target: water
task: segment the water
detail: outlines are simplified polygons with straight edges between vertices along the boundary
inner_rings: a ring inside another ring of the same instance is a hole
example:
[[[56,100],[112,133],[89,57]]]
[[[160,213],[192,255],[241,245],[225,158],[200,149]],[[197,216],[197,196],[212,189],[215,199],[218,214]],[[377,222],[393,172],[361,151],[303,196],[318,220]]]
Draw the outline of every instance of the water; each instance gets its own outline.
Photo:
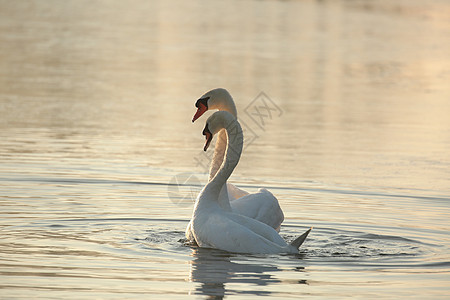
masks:
[[[262,295],[280,299],[306,297],[327,298],[447,298],[449,294],[450,252],[450,118],[450,41],[449,3],[445,1],[233,1],[226,2],[137,1],[0,1],[0,233],[0,298],[92,299],[181,298],[191,294],[201,298],[251,298]],[[246,149],[230,181],[250,191],[265,186],[277,196],[286,215],[281,233],[288,241],[311,226],[315,227],[298,255],[244,255],[189,247],[183,243],[184,231],[192,210],[192,199],[206,179],[207,156],[202,151],[204,117],[191,125],[195,100],[208,89],[225,86],[235,97],[241,122],[246,124]],[[257,106],[266,117],[252,113]]]

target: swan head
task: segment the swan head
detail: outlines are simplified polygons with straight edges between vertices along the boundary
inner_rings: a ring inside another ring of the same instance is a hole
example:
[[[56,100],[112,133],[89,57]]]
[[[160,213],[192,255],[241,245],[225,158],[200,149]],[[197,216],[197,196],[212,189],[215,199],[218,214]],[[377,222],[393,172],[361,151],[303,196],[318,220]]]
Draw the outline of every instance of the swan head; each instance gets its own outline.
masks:
[[[232,114],[226,111],[217,111],[208,118],[206,122],[202,133],[205,137],[206,141],[205,140],[204,151],[207,150],[212,140],[213,136],[221,130],[225,128],[230,128],[232,123],[237,121]]]
[[[211,90],[206,93],[198,99],[195,105],[198,108],[191,122],[194,122],[208,110],[212,110],[215,109],[228,111],[236,117],[237,113],[235,105],[233,100],[230,94],[226,89],[222,88],[218,88]]]

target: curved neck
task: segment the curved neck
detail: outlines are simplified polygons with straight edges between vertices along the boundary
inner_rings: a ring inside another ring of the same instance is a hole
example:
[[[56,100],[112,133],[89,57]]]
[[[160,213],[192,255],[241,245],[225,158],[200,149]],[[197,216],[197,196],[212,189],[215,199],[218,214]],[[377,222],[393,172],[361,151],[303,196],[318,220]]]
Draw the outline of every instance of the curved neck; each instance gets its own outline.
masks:
[[[217,135],[217,138],[214,150],[214,152],[209,173],[209,181],[212,180],[218,171],[223,162],[225,155],[227,144],[227,134],[225,130],[226,129],[221,129]]]
[[[233,100],[230,95],[230,97],[223,98],[226,100],[224,101],[222,101],[218,106],[218,110],[227,111],[231,113],[236,119],[237,117],[237,111],[236,106]]]
[[[243,144],[243,136],[242,129],[236,119],[232,123],[231,121],[225,129],[227,138],[226,141],[227,145],[225,153],[225,159],[222,163],[219,169],[213,178],[209,182],[205,187],[205,191],[210,190],[217,194],[215,199],[218,199],[220,191],[232,173],[236,166],[239,161],[242,150]]]
[[[209,180],[212,180],[216,174],[224,160],[227,143],[227,135],[224,129],[219,131],[217,138],[214,152],[211,164],[209,175]],[[230,112],[237,120],[237,110],[234,102],[230,94],[227,95],[229,96],[220,98],[221,101],[219,101],[213,105],[212,109],[217,109],[220,111],[225,111]]]
[[[230,113],[236,118],[237,118],[237,111],[235,103],[231,95],[227,92],[226,93],[219,96],[213,99],[210,103],[209,110],[213,110],[216,109],[220,111],[226,111]]]

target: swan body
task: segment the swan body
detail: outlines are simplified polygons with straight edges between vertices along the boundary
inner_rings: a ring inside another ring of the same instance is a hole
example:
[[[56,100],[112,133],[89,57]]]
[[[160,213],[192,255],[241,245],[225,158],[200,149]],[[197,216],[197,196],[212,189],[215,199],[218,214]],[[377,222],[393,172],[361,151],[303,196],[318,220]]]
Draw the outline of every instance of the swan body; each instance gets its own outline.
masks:
[[[220,193],[220,204],[223,208],[260,221],[279,231],[282,223],[284,219],[284,215],[276,197],[272,193],[265,189],[261,189],[254,193],[249,193],[241,189],[230,183],[226,183],[223,189]],[[197,111],[193,118],[193,122],[208,110],[218,109],[220,111],[227,111],[237,119],[237,110],[233,99],[227,90],[222,88],[217,88],[206,93],[196,102]],[[218,133],[213,157],[210,170],[209,181],[213,178],[219,169],[224,159],[227,145],[227,135],[225,129],[221,129]]]
[[[227,139],[227,147],[225,153],[225,159],[215,175],[202,190],[197,198],[191,220],[186,231],[186,237],[194,240],[201,247],[221,249],[229,252],[248,253],[296,253],[308,234],[309,230],[295,240],[291,244],[287,244],[274,228],[253,218],[236,213],[231,210],[223,209],[220,203],[220,195],[224,185],[239,161],[242,150],[243,138],[242,129],[234,116],[226,111],[218,111],[209,117],[203,132],[206,136],[205,152],[208,147],[213,135],[217,133],[222,129],[226,129]]]

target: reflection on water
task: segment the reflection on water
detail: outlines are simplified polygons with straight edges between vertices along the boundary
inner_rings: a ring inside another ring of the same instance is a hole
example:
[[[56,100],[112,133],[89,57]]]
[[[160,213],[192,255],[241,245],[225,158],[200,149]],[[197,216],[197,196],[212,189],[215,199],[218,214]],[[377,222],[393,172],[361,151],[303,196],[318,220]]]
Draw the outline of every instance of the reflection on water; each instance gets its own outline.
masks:
[[[0,234],[0,286],[3,297],[24,299],[36,294],[45,298],[142,298],[157,294],[175,298],[190,293],[216,297],[266,295],[287,298],[309,295],[331,298],[352,296],[369,297],[447,297],[449,268],[450,118],[450,43],[449,4],[445,1],[226,1],[73,1],[0,1]],[[217,87],[226,87],[235,98],[240,121],[246,125],[246,148],[231,181],[251,191],[265,185],[279,198],[287,219],[281,233],[288,240],[311,225],[315,227],[299,256],[246,256],[186,247],[180,242],[192,208],[182,193],[200,188],[187,179],[184,188],[166,185],[181,176],[205,181],[201,132],[206,116],[191,124],[195,100],[207,90]],[[280,109],[260,127],[248,107],[262,91]]]
[[[235,291],[231,289],[226,289],[226,283],[230,282],[262,286],[271,284],[280,283],[280,280],[275,279],[271,274],[280,271],[278,267],[231,261],[234,258],[239,259],[239,256],[217,250],[209,249],[195,248],[192,252],[193,259],[190,263],[190,274],[189,281],[198,282],[202,283],[197,289],[195,293],[213,296],[224,296],[239,293],[239,291]],[[264,295],[269,293],[254,288],[249,294],[258,295]]]

